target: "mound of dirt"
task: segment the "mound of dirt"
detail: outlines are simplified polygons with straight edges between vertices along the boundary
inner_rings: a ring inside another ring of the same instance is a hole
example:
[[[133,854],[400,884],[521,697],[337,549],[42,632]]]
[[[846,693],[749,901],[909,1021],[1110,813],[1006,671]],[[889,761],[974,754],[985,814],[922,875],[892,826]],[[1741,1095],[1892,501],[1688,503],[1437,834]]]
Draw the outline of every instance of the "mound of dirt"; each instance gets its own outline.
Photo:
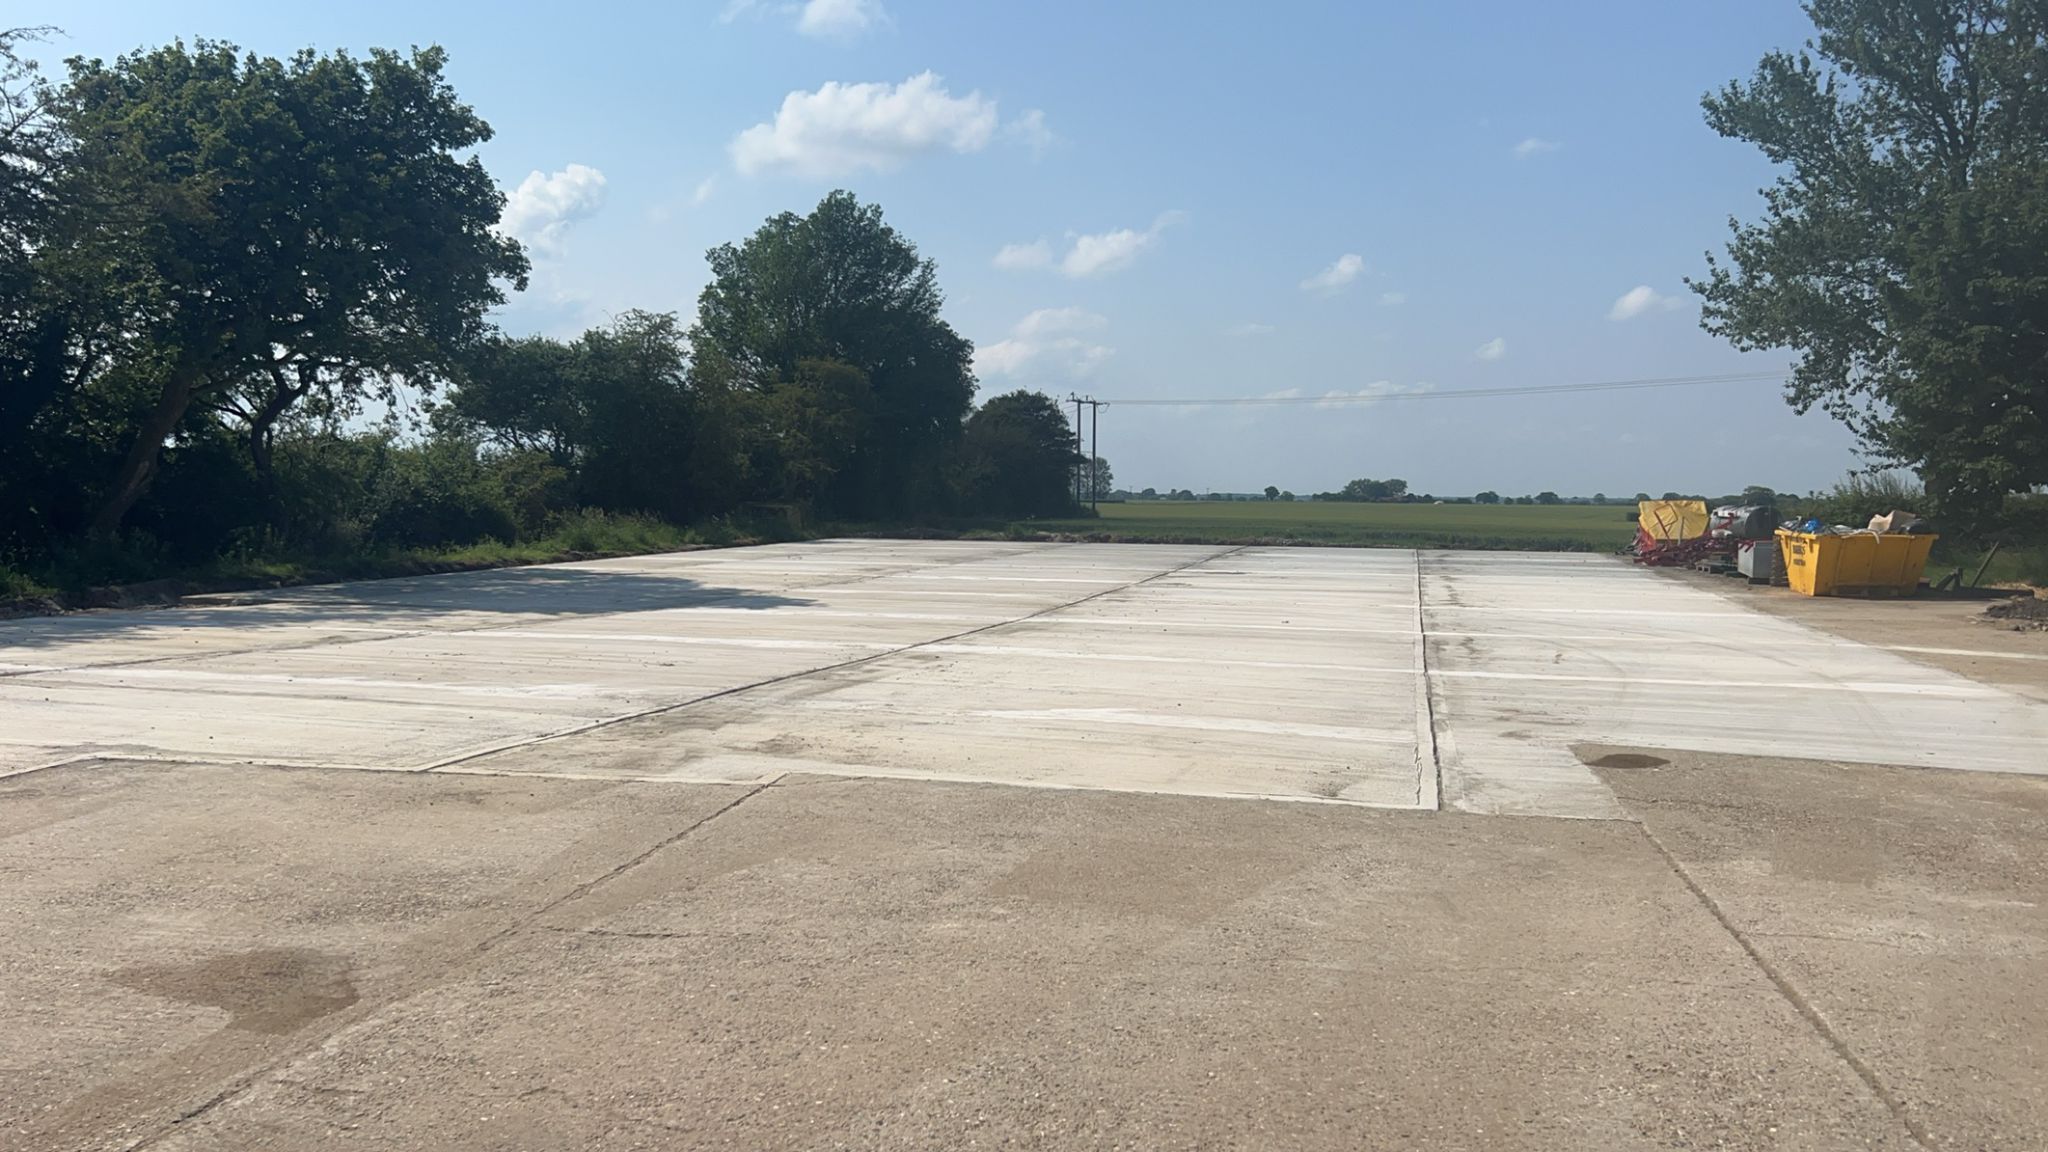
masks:
[[[2034,595],[2001,601],[1988,606],[1983,613],[1988,622],[2018,631],[2048,631],[2048,600]]]

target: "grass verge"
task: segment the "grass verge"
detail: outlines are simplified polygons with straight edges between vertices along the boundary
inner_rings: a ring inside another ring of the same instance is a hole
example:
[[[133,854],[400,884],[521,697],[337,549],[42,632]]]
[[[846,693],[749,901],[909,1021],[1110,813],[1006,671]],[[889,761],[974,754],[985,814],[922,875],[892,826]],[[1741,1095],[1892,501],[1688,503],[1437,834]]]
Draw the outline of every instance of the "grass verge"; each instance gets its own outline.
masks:
[[[0,616],[37,614],[81,608],[165,604],[187,595],[356,580],[422,575],[760,543],[794,537],[785,523],[725,519],[684,527],[649,517],[588,510],[561,518],[543,535],[511,544],[494,540],[426,548],[394,548],[319,554],[280,550],[252,550],[193,564],[162,564],[152,557],[105,548],[69,554],[36,571],[0,565]]]

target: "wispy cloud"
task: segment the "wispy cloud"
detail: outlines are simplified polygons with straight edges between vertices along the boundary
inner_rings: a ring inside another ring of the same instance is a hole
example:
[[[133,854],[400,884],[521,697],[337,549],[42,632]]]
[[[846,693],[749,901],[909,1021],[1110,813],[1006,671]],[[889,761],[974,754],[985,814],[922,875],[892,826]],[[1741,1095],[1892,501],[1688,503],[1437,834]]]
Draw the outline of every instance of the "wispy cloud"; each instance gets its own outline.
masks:
[[[998,126],[997,104],[975,92],[956,98],[946,89],[941,78],[928,70],[900,84],[828,82],[815,91],[789,92],[773,120],[745,129],[729,145],[735,168],[743,175],[782,173],[806,177],[839,177],[866,170],[890,171],[916,155],[934,152],[971,153],[985,148]]]
[[[888,15],[878,0],[807,0],[798,16],[797,31],[808,36],[826,38],[851,38],[886,20]]]
[[[1185,220],[1187,214],[1169,210],[1157,217],[1149,228],[1142,230],[1127,228],[1093,234],[1069,234],[1066,240],[1066,252],[1056,259],[1053,247],[1042,239],[1003,247],[992,261],[998,268],[1021,270],[1055,267],[1061,275],[1071,279],[1084,279],[1104,276],[1131,267],[1142,252],[1154,245],[1167,229]]]
[[[1301,290],[1329,294],[1340,291],[1358,278],[1366,270],[1362,256],[1354,253],[1347,253],[1342,255],[1328,267],[1301,282]]]
[[[1676,311],[1684,305],[1681,300],[1661,294],[1648,285],[1637,285],[1616,299],[1609,310],[1608,318],[1613,321],[1626,321],[1652,311]]]
[[[1517,160],[1525,160],[1540,155],[1557,151],[1563,146],[1557,142],[1534,136],[1519,141],[1510,151]]]
[[[852,39],[878,25],[888,22],[889,16],[880,0],[806,0],[800,3],[793,0],[728,0],[718,15],[719,24],[731,24],[744,17],[760,18],[773,15],[786,19],[794,17],[794,29],[803,35],[815,38]]]
[[[1230,337],[1242,339],[1272,334],[1276,329],[1273,325],[1255,322],[1247,322],[1228,327],[1224,333]]]
[[[1394,307],[1403,305],[1408,301],[1405,292],[1395,291],[1382,292],[1379,298],[1379,303],[1385,307]]]
[[[1035,161],[1040,159],[1059,139],[1047,124],[1045,113],[1039,109],[1031,109],[1003,127],[1005,134],[1022,141]]]
[[[994,266],[1001,269],[1020,270],[1043,268],[1049,266],[1054,261],[1050,247],[1043,239],[1025,244],[1008,244],[999,250],[993,261]]]
[[[1039,309],[1028,314],[1013,327],[1007,339],[976,349],[975,368],[978,374],[988,376],[1016,376],[1028,373],[1042,377],[1079,378],[1088,376],[1114,353],[1110,347],[1094,342],[1087,334],[1097,332],[1108,324],[1104,317],[1077,307]]]
[[[1388,380],[1378,380],[1352,391],[1334,390],[1325,392],[1314,407],[1321,409],[1363,407],[1388,397],[1426,392],[1434,388],[1434,384],[1422,383],[1411,385],[1401,385]]]
[[[1496,361],[1504,359],[1507,354],[1507,346],[1504,338],[1496,337],[1480,345],[1475,351],[1476,358],[1485,361]]]

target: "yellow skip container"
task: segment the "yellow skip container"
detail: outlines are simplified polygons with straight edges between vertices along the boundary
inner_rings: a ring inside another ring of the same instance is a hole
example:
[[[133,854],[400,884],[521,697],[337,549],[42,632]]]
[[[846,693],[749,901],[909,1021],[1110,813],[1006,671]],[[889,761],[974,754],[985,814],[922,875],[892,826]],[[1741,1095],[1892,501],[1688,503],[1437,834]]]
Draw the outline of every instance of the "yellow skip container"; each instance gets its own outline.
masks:
[[[1848,534],[1810,534],[1781,529],[1777,531],[1783,569],[1793,590],[1806,596],[1855,595],[1910,595],[1917,589],[1936,535],[1895,533],[1883,534],[1865,531]]]

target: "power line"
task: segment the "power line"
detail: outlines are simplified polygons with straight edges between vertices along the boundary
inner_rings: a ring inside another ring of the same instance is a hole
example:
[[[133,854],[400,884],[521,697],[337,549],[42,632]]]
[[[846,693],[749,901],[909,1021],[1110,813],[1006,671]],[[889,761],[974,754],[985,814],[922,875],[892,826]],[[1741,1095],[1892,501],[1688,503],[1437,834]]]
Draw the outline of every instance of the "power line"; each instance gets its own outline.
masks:
[[[1104,405],[1199,407],[1213,406],[1300,405],[1339,406],[1350,404],[1371,404],[1386,401],[1438,400],[1636,390],[1700,385],[1784,381],[1784,373],[1774,372],[1582,382],[1554,385],[1466,389],[1437,392],[1432,391],[1333,393],[1317,396],[1285,396],[1104,400]]]

